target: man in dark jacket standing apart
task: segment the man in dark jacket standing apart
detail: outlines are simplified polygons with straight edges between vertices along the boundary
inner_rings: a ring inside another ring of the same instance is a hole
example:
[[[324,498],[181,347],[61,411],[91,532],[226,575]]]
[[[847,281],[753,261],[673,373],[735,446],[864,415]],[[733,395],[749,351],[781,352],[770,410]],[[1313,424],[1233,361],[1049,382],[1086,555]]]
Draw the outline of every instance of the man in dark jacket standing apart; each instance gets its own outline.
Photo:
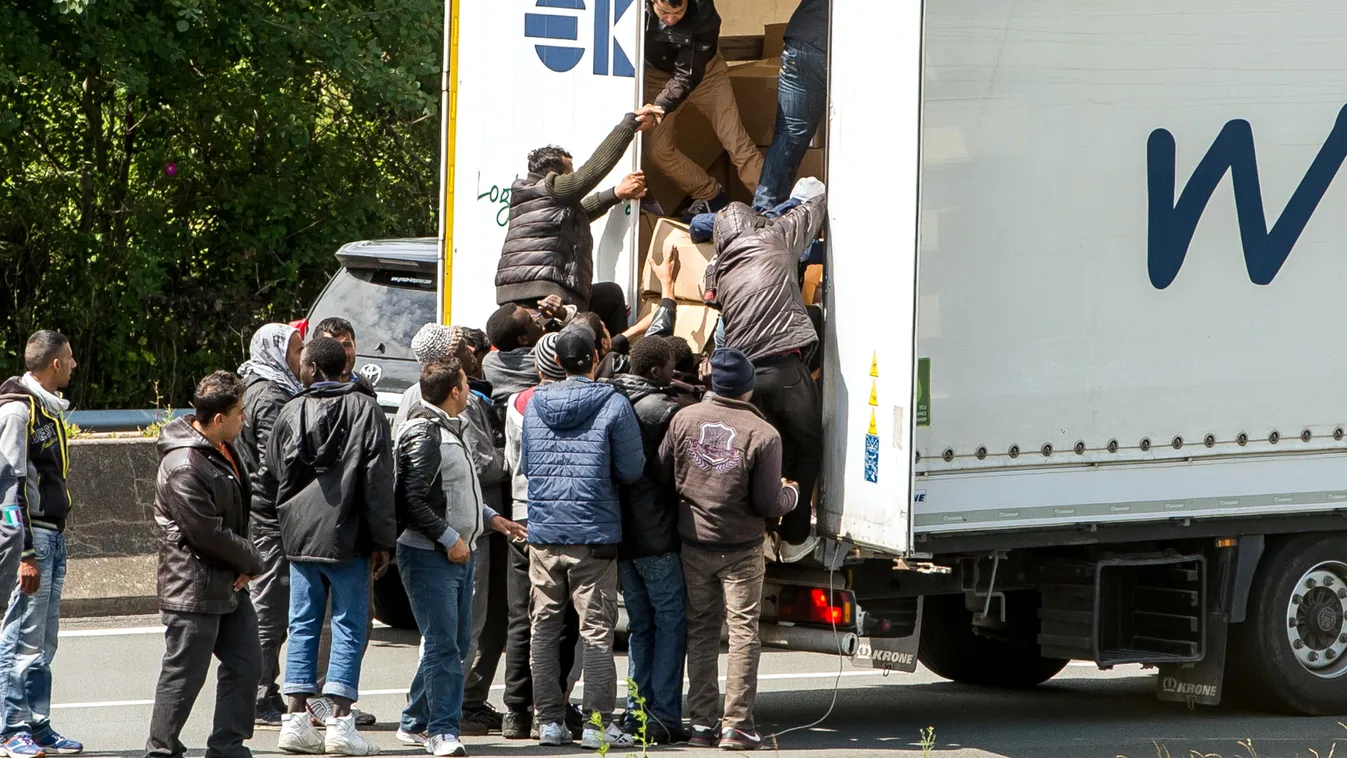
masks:
[[[31,758],[45,752],[75,755],[83,750],[83,745],[58,733],[51,724],[52,664],[58,641],[62,595],[67,563],[65,528],[71,505],[66,483],[69,462],[68,443],[62,414],[70,405],[58,392],[67,386],[77,365],[66,336],[44,329],[31,336],[25,347],[26,374],[0,385],[0,466],[0,479],[13,479],[22,468],[15,454],[15,439],[26,439],[17,457],[25,458],[32,485],[23,484],[25,541],[17,591],[11,586],[10,606],[6,612],[0,654],[0,680],[5,683],[2,720],[4,729],[2,750],[12,757]],[[12,518],[20,509],[10,509],[5,518]]]
[[[637,132],[653,127],[664,111],[649,104],[635,114],[627,114],[584,165],[575,171],[570,153],[553,145],[533,150],[528,157],[528,176],[515,181],[511,188],[509,221],[495,280],[497,304],[515,303],[530,309],[552,294],[566,303],[589,311],[592,298],[608,305],[607,311],[625,305],[617,284],[602,285],[608,290],[598,297],[593,284],[593,237],[590,225],[620,201],[638,199],[646,193],[643,172],[630,173],[617,187],[596,193],[597,186],[618,164]],[[606,320],[616,314],[599,313]]]
[[[811,554],[818,540],[812,534],[810,503],[822,460],[822,410],[819,392],[806,363],[807,353],[816,347],[819,338],[803,301],[798,272],[800,255],[817,236],[827,214],[821,184],[811,179],[813,188],[802,203],[774,219],[766,218],[742,203],[732,203],[714,219],[716,255],[705,278],[706,298],[719,304],[726,346],[746,354],[756,370],[756,388],[751,401],[780,433],[784,476],[798,482],[802,506],[783,518],[779,528],[781,562],[795,562]]]
[[[301,361],[301,378],[307,389],[281,409],[268,444],[262,480],[277,508],[283,545],[290,564],[291,593],[289,639],[283,692],[290,698],[290,712],[284,716],[278,746],[286,752],[373,755],[379,748],[356,731],[351,706],[358,697],[360,669],[366,641],[371,573],[377,578],[385,572],[397,537],[393,495],[393,463],[387,423],[374,395],[358,383],[341,381],[348,360],[339,342],[320,336],[305,346]],[[325,720],[326,736],[317,733],[305,708],[316,692],[319,635],[329,597],[332,604],[332,649],[323,691],[335,704],[335,714]]]
[[[618,546],[622,539],[622,513],[616,486],[638,481],[644,468],[640,429],[631,406],[612,386],[592,381],[599,360],[595,333],[586,325],[576,323],[561,331],[556,342],[557,358],[568,379],[538,387],[524,412],[520,465],[528,480],[528,522],[531,579],[533,584],[531,665],[541,745],[554,746],[572,741],[564,723],[565,711],[556,641],[561,638],[566,604],[573,602],[580,619],[585,686],[582,705],[587,719],[598,713],[608,728],[585,727],[581,746],[596,750],[606,744],[631,744],[631,738],[610,721],[616,695],[616,673],[611,651],[617,618]]]
[[[208,673],[212,654],[220,661],[213,731],[207,741],[207,755],[223,758],[251,758],[243,742],[253,736],[254,699],[263,664],[257,633],[257,617],[245,586],[263,569],[262,556],[248,537],[251,487],[246,471],[240,464],[241,452],[232,444],[245,424],[244,384],[236,375],[220,370],[200,381],[192,399],[196,414],[172,421],[162,430],[157,445],[161,458],[156,483],[155,520],[159,535],[157,588],[166,647],[154,702],[145,758],[181,758],[187,751],[179,737]]]
[[[721,348],[711,355],[712,391],[705,400],[676,414],[658,453],[665,475],[674,482],[680,498],[678,530],[683,542],[681,553],[687,592],[687,640],[691,744],[696,747],[719,746],[726,749],[757,749],[763,745],[753,720],[761,646],[758,635],[764,573],[763,537],[767,521],[785,515],[797,506],[799,495],[796,485],[781,478],[781,437],[749,400],[754,395],[755,371],[747,356],[737,350]],[[718,736],[714,725],[721,710],[717,674],[721,627],[728,621],[729,655],[722,730]]]
[[[702,168],[678,151],[676,121],[685,103],[705,114],[746,187],[757,187],[765,160],[742,124],[725,59],[718,53],[721,19],[712,0],[650,0],[650,11],[646,16],[645,41],[645,98],[667,114],[650,135],[650,157],[654,165],[694,200],[684,217],[720,210],[728,203],[724,188]]]
[[[678,497],[672,486],[664,481],[658,451],[674,415],[683,407],[672,393],[670,386],[674,370],[674,356],[666,338],[648,335],[634,344],[630,356],[632,373],[618,375],[612,382],[632,403],[641,432],[643,453],[646,459],[645,473],[639,481],[620,488],[623,511],[623,535],[619,565],[621,586],[629,622],[629,675],[647,702],[646,741],[659,745],[685,741],[682,726],[682,699],[686,638],[685,591],[677,531]],[[638,704],[628,695],[626,732],[638,735],[640,724],[631,721]]]
[[[289,567],[281,541],[275,503],[268,500],[260,479],[262,463],[270,435],[282,407],[304,388],[298,377],[303,342],[297,329],[286,324],[272,323],[259,328],[250,341],[250,359],[238,369],[246,388],[244,398],[245,422],[237,444],[241,464],[252,485],[251,536],[263,559],[264,569],[250,585],[250,593],[257,616],[258,634],[263,656],[263,668],[257,691],[255,723],[260,726],[279,726],[286,707],[279,694],[279,654],[286,637],[289,612]]]

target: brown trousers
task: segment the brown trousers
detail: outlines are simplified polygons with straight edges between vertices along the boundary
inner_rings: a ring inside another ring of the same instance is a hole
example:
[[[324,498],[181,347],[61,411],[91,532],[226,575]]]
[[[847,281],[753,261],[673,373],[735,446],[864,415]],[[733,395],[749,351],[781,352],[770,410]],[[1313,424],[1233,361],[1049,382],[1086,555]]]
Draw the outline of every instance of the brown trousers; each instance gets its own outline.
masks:
[[[722,145],[728,152],[742,182],[751,190],[756,188],[764,165],[764,158],[744,128],[729,77],[729,70],[724,58],[717,54],[708,65],[703,79],[679,108],[665,116],[660,124],[649,133],[649,156],[655,167],[696,200],[712,200],[720,189],[716,180],[703,169],[678,150],[676,126],[679,114],[688,106],[694,107],[707,117]],[[646,102],[650,103],[662,92],[670,77],[667,73],[647,66],[645,70]]]
[[[608,722],[616,703],[616,669],[613,657],[613,644],[618,616],[618,571],[615,549],[613,558],[596,558],[594,546],[547,546],[529,545],[532,590],[530,654],[536,716],[540,723],[564,723],[566,707],[562,688],[561,653],[558,641],[562,639],[566,608],[572,603],[579,617],[583,664],[584,691],[582,705],[586,718],[597,711]]]
[[[756,698],[761,644],[758,637],[765,566],[762,545],[729,553],[710,551],[685,543],[681,550],[687,593],[687,668],[689,683],[688,710],[692,726],[714,727],[721,714],[718,669],[722,625],[727,621],[729,641],[727,678],[722,728],[755,729],[753,713]]]

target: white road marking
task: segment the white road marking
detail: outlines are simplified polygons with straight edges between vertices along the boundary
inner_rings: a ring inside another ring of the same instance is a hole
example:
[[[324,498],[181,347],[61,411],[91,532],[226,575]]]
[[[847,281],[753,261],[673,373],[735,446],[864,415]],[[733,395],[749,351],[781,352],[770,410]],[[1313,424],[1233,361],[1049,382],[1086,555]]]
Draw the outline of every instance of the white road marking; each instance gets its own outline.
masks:
[[[150,700],[125,700],[64,703],[51,705],[53,709],[83,709],[152,706],[154,701]],[[832,672],[804,672],[769,674],[759,675],[759,681],[774,681],[820,679],[836,679],[838,672]],[[407,688],[361,690],[361,697],[396,695],[407,695]],[[882,671],[860,670],[862,671],[843,671],[841,675],[845,678],[877,676],[882,676]],[[494,685],[491,690],[503,690],[505,685]],[[619,682],[618,687],[625,688],[625,683]],[[724,682],[727,677],[721,676],[719,681]],[[583,680],[576,685],[583,686]]]
[[[59,638],[92,637],[106,637],[155,634],[162,635],[166,629],[163,625],[152,626],[99,629],[81,629],[63,630],[59,632]]]

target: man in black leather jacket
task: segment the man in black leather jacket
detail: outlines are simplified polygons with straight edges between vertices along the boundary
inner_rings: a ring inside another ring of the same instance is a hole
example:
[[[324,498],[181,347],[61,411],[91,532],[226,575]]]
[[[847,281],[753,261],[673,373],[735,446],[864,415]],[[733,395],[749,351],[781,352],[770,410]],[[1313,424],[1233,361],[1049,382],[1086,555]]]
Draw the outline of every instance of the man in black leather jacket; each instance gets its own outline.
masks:
[[[246,587],[249,580],[262,571],[262,557],[248,537],[250,484],[233,443],[245,421],[243,382],[235,375],[221,371],[204,378],[197,387],[193,401],[197,414],[172,421],[162,431],[157,445],[162,458],[156,482],[155,519],[159,534],[157,590],[165,632],[166,650],[156,691],[146,758],[178,758],[187,752],[179,737],[206,677],[212,654],[221,661],[214,729],[208,741],[208,753],[226,758],[251,758],[243,742],[253,736],[254,697],[263,664],[257,633],[257,618]]]
[[[620,488],[623,517],[623,540],[620,546],[619,577],[629,621],[629,676],[647,700],[647,740],[662,745],[686,740],[682,727],[682,701],[686,630],[684,586],[677,531],[678,495],[661,477],[658,450],[673,417],[682,407],[670,387],[676,359],[666,337],[647,336],[635,343],[630,354],[632,373],[618,375],[611,381],[633,405],[640,428],[647,469],[639,482]],[[641,725],[629,721],[625,728],[634,735]],[[627,712],[633,715],[638,709],[629,696]]]

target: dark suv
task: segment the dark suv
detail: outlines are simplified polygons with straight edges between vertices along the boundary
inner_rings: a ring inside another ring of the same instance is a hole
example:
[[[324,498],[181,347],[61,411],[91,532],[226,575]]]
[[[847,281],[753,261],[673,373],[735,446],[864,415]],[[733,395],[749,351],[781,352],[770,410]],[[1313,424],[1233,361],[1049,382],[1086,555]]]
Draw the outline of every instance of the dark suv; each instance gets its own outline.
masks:
[[[390,413],[396,412],[403,392],[419,378],[419,368],[411,351],[410,342],[422,325],[437,320],[436,307],[438,246],[435,238],[413,238],[354,242],[343,246],[335,255],[341,266],[313,305],[306,324],[311,328],[327,317],[339,316],[351,322],[356,332],[358,349],[356,370],[375,387],[381,406]]]

